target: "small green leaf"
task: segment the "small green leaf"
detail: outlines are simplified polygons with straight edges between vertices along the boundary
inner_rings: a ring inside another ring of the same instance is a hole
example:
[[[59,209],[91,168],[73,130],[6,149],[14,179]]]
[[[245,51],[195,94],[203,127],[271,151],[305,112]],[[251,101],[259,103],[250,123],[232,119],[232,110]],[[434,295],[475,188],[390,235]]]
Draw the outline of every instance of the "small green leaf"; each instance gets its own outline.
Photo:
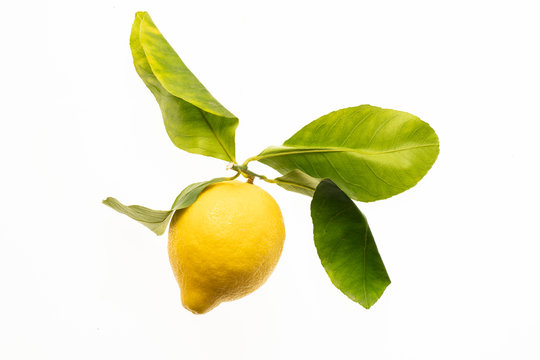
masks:
[[[211,180],[192,184],[186,187],[175,200],[170,210],[165,211],[159,210],[154,210],[138,205],[132,205],[128,206],[121,203],[115,198],[109,197],[103,201],[104,204],[144,225],[158,235],[162,235],[165,231],[170,220],[175,211],[186,208],[193,204],[204,189],[210,185],[219,182],[228,180],[228,178],[216,178]]]
[[[317,187],[311,203],[311,212],[314,228],[314,239],[318,254],[322,264],[334,285],[352,300],[359,303],[366,308],[370,308],[381,296],[386,288],[390,284],[390,280],[378,251],[366,219],[350,198],[335,184],[330,179],[324,179]]]
[[[166,229],[173,212],[172,210],[164,211],[154,210],[138,205],[129,205],[131,206],[124,205],[114,198],[110,197],[102,201],[104,204],[125,215],[137,221],[151,230],[158,235],[162,235]]]
[[[305,195],[309,196],[313,196],[315,190],[321,179],[314,178],[306,174],[300,170],[294,170],[282,176],[274,179],[275,183],[288,191],[296,192]]]
[[[353,199],[368,202],[387,198],[402,192],[414,186],[429,170],[437,158],[439,151],[439,143],[437,135],[429,125],[413,115],[403,112],[366,105],[343,109],[326,115],[308,124],[289,139],[281,146],[271,146],[251,160],[257,160],[276,169],[283,175],[297,169],[314,178],[330,178]]]
[[[187,207],[194,203],[202,191],[207,187],[212,184],[228,180],[228,178],[220,177],[222,178],[217,178],[207,181],[192,184],[186,187],[178,196],[175,200],[171,208],[173,211],[182,209]]]
[[[155,97],[161,109],[167,133],[176,146],[186,151],[235,162],[235,131],[239,120],[220,104],[204,87],[190,71],[159,31],[147,12],[137,12],[130,36],[130,45],[136,71]]]

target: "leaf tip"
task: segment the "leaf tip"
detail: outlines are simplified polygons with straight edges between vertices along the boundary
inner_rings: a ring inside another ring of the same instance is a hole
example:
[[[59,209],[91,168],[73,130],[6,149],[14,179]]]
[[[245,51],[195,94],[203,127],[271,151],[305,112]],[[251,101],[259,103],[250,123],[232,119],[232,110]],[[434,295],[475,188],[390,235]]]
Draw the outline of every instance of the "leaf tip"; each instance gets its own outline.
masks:
[[[148,15],[148,12],[146,11],[137,11],[135,14],[136,17],[141,17],[141,18]]]
[[[113,200],[113,198],[111,197],[107,197],[107,198],[102,200],[102,204],[109,206],[110,206],[110,204]]]

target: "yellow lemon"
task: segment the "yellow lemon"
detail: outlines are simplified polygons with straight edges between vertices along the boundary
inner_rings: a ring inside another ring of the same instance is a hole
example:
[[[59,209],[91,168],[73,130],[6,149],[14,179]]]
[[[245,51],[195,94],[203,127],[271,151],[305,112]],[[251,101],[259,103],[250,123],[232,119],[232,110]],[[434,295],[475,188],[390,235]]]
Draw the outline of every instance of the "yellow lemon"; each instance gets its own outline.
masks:
[[[256,185],[234,181],[227,181],[209,185],[199,196],[195,203],[185,209],[176,212],[170,224],[168,249],[170,262],[181,291],[181,299],[184,307],[196,314],[206,313],[222,302],[238,299],[252,292],[261,286],[269,276],[277,263],[281,253],[285,236],[285,230],[281,211],[274,199],[265,191]]]

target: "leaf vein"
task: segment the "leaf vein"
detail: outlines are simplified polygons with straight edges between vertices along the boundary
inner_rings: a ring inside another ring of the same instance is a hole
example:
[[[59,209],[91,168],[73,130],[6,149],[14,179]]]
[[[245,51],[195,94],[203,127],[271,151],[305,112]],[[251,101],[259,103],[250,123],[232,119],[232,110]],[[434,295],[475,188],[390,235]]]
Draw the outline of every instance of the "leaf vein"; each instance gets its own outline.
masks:
[[[204,111],[199,108],[200,107],[195,106],[200,113],[216,139],[226,154],[232,162],[236,162],[235,158],[231,155],[226,147],[225,147],[220,138],[217,134],[210,122],[206,117]]]

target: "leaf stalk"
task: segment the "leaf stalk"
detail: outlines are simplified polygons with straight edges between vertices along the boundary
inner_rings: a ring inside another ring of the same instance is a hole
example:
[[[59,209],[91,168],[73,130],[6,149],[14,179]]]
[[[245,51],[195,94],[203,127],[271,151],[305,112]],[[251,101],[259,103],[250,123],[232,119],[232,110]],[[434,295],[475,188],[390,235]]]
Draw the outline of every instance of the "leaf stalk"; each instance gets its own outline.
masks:
[[[238,172],[237,176],[240,174],[246,178],[247,178],[249,183],[253,183],[254,178],[258,178],[266,182],[272,183],[276,183],[276,181],[271,179],[269,179],[265,176],[260,174],[258,174],[252,171],[247,168],[247,165],[243,165],[233,164],[230,168]]]

